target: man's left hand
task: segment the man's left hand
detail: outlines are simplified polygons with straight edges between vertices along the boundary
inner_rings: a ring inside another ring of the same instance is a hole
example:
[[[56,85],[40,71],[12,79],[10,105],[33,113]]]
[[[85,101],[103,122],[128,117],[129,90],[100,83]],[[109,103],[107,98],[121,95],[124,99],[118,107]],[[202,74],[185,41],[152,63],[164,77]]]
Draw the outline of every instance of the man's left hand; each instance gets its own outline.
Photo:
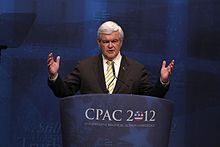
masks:
[[[166,83],[169,82],[169,78],[172,73],[174,66],[174,60],[171,61],[167,67],[166,66],[166,62],[167,61],[163,60],[161,70],[161,74],[160,72],[161,76],[160,74],[161,77],[160,77],[162,81],[162,82]]]

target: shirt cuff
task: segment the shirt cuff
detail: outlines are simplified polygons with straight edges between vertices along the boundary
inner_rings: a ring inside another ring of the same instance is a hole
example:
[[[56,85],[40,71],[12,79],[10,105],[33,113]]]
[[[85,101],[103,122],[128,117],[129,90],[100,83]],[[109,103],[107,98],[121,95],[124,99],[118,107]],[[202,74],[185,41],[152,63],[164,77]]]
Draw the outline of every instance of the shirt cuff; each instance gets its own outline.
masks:
[[[54,80],[55,82],[58,76],[58,73],[52,78],[49,74],[49,80],[54,82]]]
[[[160,81],[162,85],[166,86],[169,85],[170,81],[168,80],[167,82],[163,82],[160,76]]]

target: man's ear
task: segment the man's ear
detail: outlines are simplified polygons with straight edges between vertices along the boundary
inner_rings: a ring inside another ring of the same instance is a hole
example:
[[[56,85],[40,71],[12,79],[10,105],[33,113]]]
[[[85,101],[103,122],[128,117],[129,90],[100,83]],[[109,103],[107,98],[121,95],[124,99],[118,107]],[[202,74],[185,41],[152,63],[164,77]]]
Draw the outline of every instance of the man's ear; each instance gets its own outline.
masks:
[[[99,48],[100,48],[100,39],[97,39],[97,43]]]

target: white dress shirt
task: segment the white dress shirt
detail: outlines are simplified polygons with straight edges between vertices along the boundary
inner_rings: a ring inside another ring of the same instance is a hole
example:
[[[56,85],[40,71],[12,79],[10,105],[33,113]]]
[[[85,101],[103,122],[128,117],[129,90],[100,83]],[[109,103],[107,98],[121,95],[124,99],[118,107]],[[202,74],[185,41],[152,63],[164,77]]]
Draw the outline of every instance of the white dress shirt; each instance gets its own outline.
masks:
[[[115,72],[115,76],[118,77],[120,66],[122,57],[119,51],[119,54],[116,56],[117,57],[112,60],[114,63]],[[108,61],[102,54],[103,60],[103,64],[104,74],[106,74],[107,68],[108,66],[107,61]],[[114,80],[115,84],[117,80],[117,79],[116,77]]]

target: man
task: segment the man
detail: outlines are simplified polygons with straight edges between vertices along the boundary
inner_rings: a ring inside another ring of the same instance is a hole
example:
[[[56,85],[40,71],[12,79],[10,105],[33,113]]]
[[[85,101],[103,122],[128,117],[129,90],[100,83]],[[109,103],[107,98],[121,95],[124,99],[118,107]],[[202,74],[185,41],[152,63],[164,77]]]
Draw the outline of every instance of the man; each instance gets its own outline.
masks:
[[[48,84],[49,86],[57,97],[64,97],[73,95],[79,90],[81,94],[109,93],[110,94],[128,94],[147,95],[159,97],[164,97],[169,87],[170,83],[169,78],[172,72],[174,65],[174,61],[173,59],[167,67],[166,65],[166,61],[163,61],[160,73],[160,77],[156,84],[152,85],[149,80],[149,76],[143,65],[125,56],[121,55],[120,50],[122,46],[123,42],[124,35],[123,31],[119,25],[111,21],[107,21],[102,24],[99,28],[97,32],[97,42],[102,52],[99,55],[80,61],[73,71],[63,80],[61,78],[58,72],[60,61],[60,57],[58,56],[55,61],[54,61],[52,52],[48,56],[48,65],[49,75]]]

